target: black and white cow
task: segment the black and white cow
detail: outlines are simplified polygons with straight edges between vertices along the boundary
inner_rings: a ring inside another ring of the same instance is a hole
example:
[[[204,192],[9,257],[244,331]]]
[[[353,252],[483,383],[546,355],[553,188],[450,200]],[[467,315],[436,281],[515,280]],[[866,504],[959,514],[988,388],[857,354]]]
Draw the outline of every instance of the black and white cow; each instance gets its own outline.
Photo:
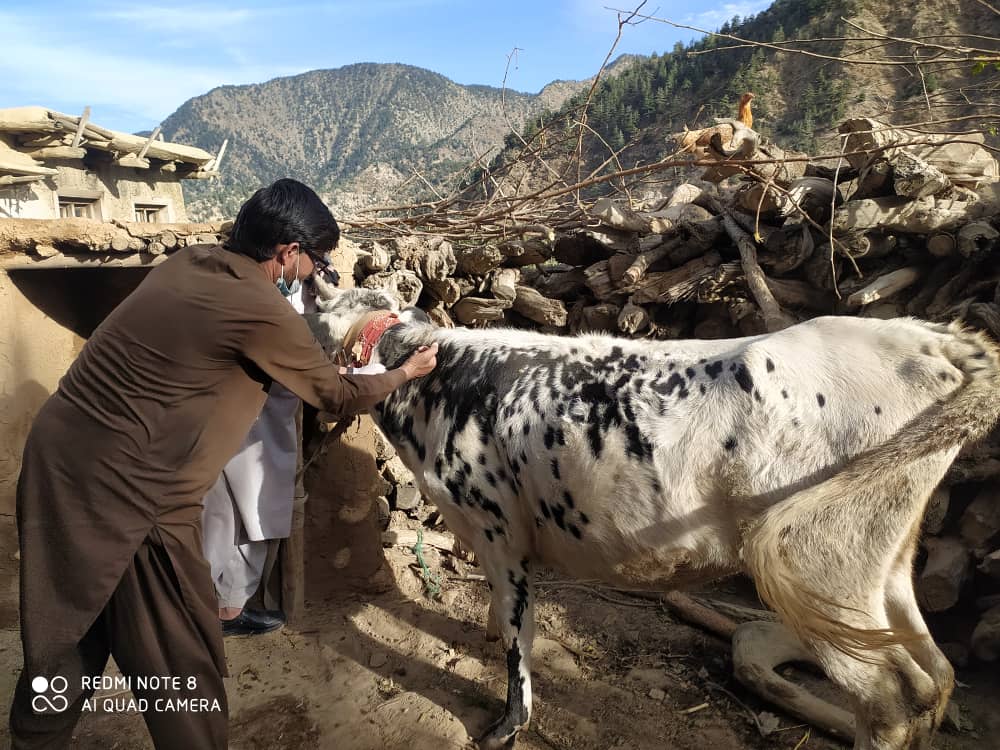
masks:
[[[887,320],[824,316],[769,335],[727,340],[630,341],[603,335],[561,337],[504,329],[443,329],[412,321],[387,329],[375,348],[373,359],[394,368],[419,346],[439,343],[438,366],[430,375],[402,386],[372,414],[455,534],[475,551],[492,588],[492,606],[507,655],[509,681],[505,712],[479,743],[486,749],[509,745],[531,717],[530,656],[533,631],[533,571],[551,565],[580,578],[661,589],[743,571],[753,576],[761,593],[856,703],[857,750],[928,748],[953,686],[953,669],[929,636],[914,597],[911,565],[927,500],[963,444],[987,433],[1000,413],[1000,366],[996,349],[978,334],[910,319]],[[329,290],[311,324],[332,353],[360,315],[375,309],[394,310],[392,300],[377,290]]]

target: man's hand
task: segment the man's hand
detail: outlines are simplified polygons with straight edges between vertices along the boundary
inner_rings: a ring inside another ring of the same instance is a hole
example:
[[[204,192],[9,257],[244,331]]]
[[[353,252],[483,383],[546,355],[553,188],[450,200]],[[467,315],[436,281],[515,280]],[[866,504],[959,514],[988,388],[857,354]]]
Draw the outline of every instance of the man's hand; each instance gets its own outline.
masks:
[[[436,355],[438,351],[438,344],[434,343],[430,347],[422,346],[401,365],[401,369],[405,372],[408,380],[424,376],[433,370],[436,365]]]

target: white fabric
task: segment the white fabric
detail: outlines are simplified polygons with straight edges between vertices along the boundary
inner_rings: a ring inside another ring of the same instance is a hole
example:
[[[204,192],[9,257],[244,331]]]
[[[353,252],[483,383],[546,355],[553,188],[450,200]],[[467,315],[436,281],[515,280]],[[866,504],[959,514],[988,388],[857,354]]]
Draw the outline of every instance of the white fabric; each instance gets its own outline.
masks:
[[[220,474],[216,484],[204,498],[203,523],[203,542],[206,558],[210,565],[219,607],[242,608],[257,590],[266,564],[269,543],[265,541],[251,541],[247,539],[224,474]]]
[[[203,522],[203,549],[211,567],[221,607],[242,607],[258,587],[267,556],[267,540],[287,537],[290,533],[297,463],[297,432],[295,418],[300,399],[278,383],[273,383],[261,413],[237,453],[225,466],[216,483],[204,499]],[[301,290],[287,299],[301,315],[303,304]]]

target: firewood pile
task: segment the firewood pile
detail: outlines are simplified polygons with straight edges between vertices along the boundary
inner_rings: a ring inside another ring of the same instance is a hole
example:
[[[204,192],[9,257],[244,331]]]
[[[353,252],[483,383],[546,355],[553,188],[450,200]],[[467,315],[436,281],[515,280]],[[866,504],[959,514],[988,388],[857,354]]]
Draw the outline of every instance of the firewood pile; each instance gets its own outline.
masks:
[[[360,286],[389,289],[404,306],[419,305],[440,325],[524,327],[559,334],[602,332],[633,338],[722,338],[771,332],[816,315],[841,314],[886,318],[908,315],[939,321],[961,319],[1000,340],[1000,194],[997,163],[977,136],[933,136],[889,127],[868,119],[854,119],[840,125],[842,152],[833,159],[814,160],[768,143],[736,119],[678,136],[678,147],[708,169],[664,193],[601,198],[585,209],[586,220],[569,229],[520,224],[511,236],[477,242],[418,233],[363,240],[355,277]],[[1000,659],[1000,439],[1000,434],[962,456],[930,504],[917,587],[924,611],[960,613],[969,626],[948,647],[955,661]],[[395,507],[396,490],[388,492],[384,513],[414,510],[419,504],[405,481],[398,485],[407,507]],[[396,471],[386,462],[387,479]]]

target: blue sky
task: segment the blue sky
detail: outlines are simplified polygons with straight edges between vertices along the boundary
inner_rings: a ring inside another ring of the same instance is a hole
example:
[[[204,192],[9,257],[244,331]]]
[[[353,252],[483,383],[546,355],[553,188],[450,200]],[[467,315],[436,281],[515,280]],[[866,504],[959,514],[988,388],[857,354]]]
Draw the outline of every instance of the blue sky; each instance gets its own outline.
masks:
[[[151,129],[186,100],[220,85],[260,82],[319,68],[334,68],[357,62],[399,62],[432,69],[461,84],[501,85],[508,54],[520,48],[508,76],[508,87],[533,93],[554,79],[584,79],[597,71],[617,32],[616,12],[607,8],[631,9],[637,3],[608,0],[548,0],[491,2],[487,0],[287,0],[186,0],[182,2],[99,0],[0,0],[0,108],[35,103],[72,114],[89,104],[96,124],[127,131]],[[744,16],[767,8],[770,0],[737,0],[733,2],[650,0],[645,9],[649,14],[712,30],[734,15]],[[659,23],[648,22],[626,29],[616,53],[668,52],[676,41],[688,42],[697,35]]]

